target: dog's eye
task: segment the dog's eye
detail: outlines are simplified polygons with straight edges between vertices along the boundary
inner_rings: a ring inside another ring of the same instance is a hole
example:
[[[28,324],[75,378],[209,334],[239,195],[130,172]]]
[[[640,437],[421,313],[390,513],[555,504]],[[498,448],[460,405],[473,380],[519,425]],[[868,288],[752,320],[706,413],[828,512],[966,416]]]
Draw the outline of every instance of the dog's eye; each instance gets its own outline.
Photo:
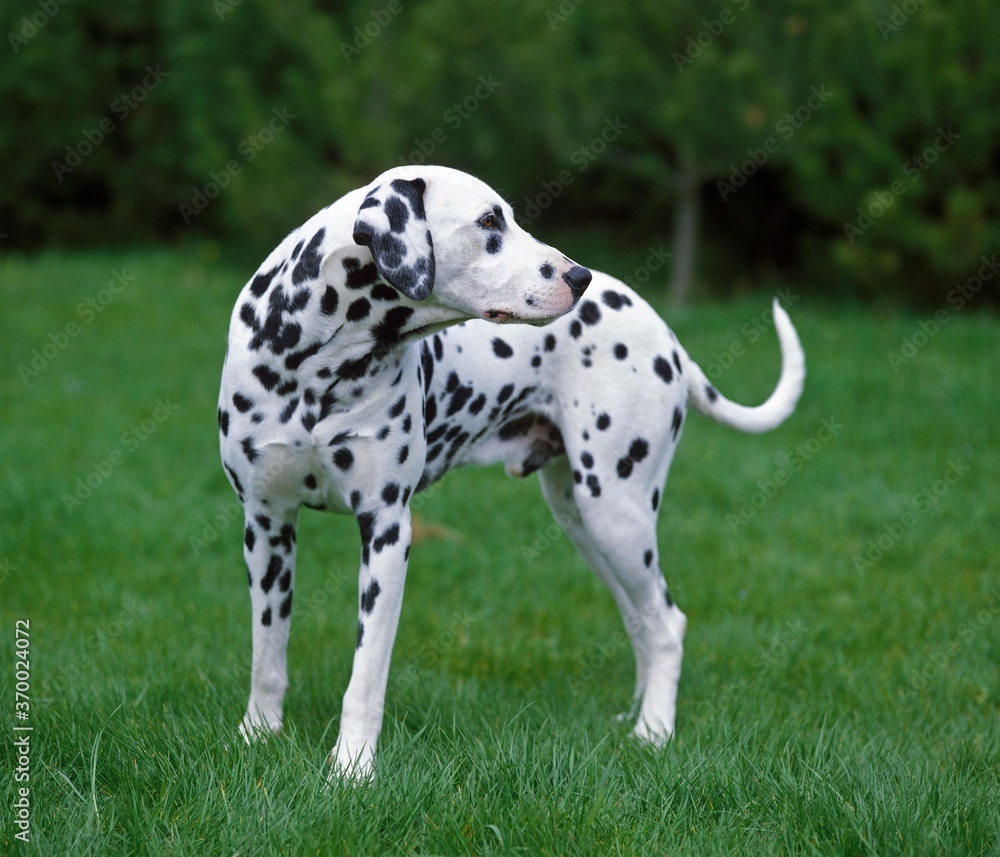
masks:
[[[478,223],[482,228],[489,229],[497,227],[498,225],[496,218],[492,213],[484,214],[479,220]]]

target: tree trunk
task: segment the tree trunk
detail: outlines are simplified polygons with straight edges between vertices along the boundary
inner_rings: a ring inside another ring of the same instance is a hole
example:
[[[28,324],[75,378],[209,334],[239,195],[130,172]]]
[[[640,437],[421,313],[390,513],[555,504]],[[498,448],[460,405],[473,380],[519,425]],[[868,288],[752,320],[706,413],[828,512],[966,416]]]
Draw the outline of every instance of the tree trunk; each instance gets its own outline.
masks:
[[[685,159],[678,172],[676,188],[675,226],[673,244],[673,271],[668,293],[668,300],[672,305],[679,306],[689,303],[694,286],[694,274],[700,213],[698,170],[692,161]]]

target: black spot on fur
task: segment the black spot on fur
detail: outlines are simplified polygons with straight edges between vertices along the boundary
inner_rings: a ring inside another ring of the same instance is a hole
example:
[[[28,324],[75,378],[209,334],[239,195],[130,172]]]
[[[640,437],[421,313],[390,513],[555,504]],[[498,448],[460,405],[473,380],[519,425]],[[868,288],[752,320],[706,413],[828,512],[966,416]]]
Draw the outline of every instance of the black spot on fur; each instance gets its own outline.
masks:
[[[394,482],[390,482],[384,486],[381,496],[384,503],[389,506],[394,505],[399,497],[399,493],[400,487],[398,483]]]
[[[472,403],[468,407],[468,412],[474,416],[478,414],[483,408],[487,401],[487,396],[481,392]]]
[[[282,602],[279,609],[279,617],[286,620],[289,616],[291,611],[293,594],[290,591]]]
[[[252,463],[257,459],[259,454],[255,448],[251,437],[246,437],[241,442],[242,449],[249,462]]]
[[[359,289],[367,287],[374,284],[379,278],[378,272],[374,263],[368,263],[362,266],[357,258],[344,259],[344,267],[346,272],[345,285],[350,289]]]
[[[248,551],[252,552],[254,548],[256,539],[255,532],[251,526],[247,525],[245,530],[244,539],[244,543]]]
[[[251,371],[266,390],[271,391],[277,386],[280,381],[280,375],[268,366],[264,364],[259,364]]]
[[[362,545],[369,545],[373,536],[375,518],[373,513],[370,512],[358,513],[356,517],[359,528]]]
[[[493,353],[498,357],[505,359],[512,357],[514,352],[508,343],[498,337],[495,337],[492,342]]]
[[[375,602],[381,591],[379,583],[373,579],[365,591],[361,593],[360,600],[360,604],[362,611],[366,614],[371,614],[374,608]]]
[[[629,450],[629,456],[636,462],[640,462],[647,456],[649,448],[648,442],[642,438],[635,438],[631,444]]]
[[[418,178],[413,180],[395,179],[390,186],[394,191],[407,200],[412,213],[417,220],[426,220],[423,196],[426,186],[425,180]]]
[[[406,224],[409,219],[409,210],[406,205],[399,197],[392,196],[387,199],[383,209],[389,221],[389,227],[393,232],[398,233],[404,231]]]
[[[414,312],[413,308],[406,306],[398,306],[389,309],[383,319],[372,328],[372,334],[377,344],[383,348],[389,348],[399,343],[402,337],[402,330]]]
[[[678,374],[680,376],[683,372],[682,365],[678,353],[675,349],[672,354],[672,358]]]
[[[658,508],[660,497],[660,491],[658,487],[653,493],[651,503],[652,511],[656,512]]]
[[[579,320],[574,319],[571,323],[569,331],[572,338],[579,338],[582,332],[582,326]]]
[[[553,351],[556,345],[556,339],[554,335],[550,333],[546,335],[544,342],[544,349],[549,352]]]
[[[614,347],[614,356],[619,360],[625,360],[628,355],[628,347],[621,343],[617,343]]]
[[[318,484],[315,475],[309,474],[304,478],[304,483],[305,487],[311,490],[315,490]]]
[[[322,314],[327,315],[331,315],[336,312],[339,304],[339,296],[337,291],[331,286],[327,286],[321,299],[320,308]]]
[[[289,422],[298,407],[300,401],[299,397],[293,397],[287,404],[279,416],[279,419],[282,424]]]
[[[218,423],[220,431],[223,436],[228,436],[229,423],[230,419],[229,413],[227,410],[219,409],[217,414],[218,418]]]
[[[541,265],[539,269],[540,275],[546,280],[551,280],[555,274],[555,269],[550,263],[546,262]]]
[[[579,312],[579,316],[582,321],[589,326],[597,324],[601,318],[601,313],[597,304],[591,300],[586,300],[580,305]]]
[[[254,401],[237,392],[232,398],[233,404],[240,413],[247,413],[254,405]]]
[[[373,541],[372,546],[375,552],[379,553],[387,546],[395,545],[399,540],[400,529],[398,523],[393,523]]]
[[[658,355],[654,361],[654,370],[659,377],[666,383],[671,383],[673,380],[673,370],[669,361]]]
[[[487,253],[492,255],[498,253],[502,248],[502,240],[498,234],[491,234],[487,241],[485,248]]]
[[[717,400],[718,396],[718,392],[709,384],[705,388],[705,392],[707,397],[709,401],[713,403]]]
[[[291,353],[286,357],[285,362],[286,368],[293,371],[298,369],[301,364],[308,358],[313,356],[319,351],[323,344],[320,339],[309,346],[299,351]]]
[[[609,290],[602,293],[602,300],[605,304],[605,305],[614,310],[619,310],[623,304],[622,297],[619,293]]]
[[[360,358],[346,360],[338,366],[335,373],[338,378],[344,380],[357,380],[364,376],[372,359],[372,353],[362,355]]]
[[[265,626],[270,626],[272,622],[272,612],[270,607],[267,607],[263,613],[261,619],[261,624]]]
[[[456,389],[452,396],[449,406],[446,412],[446,416],[451,416],[461,410],[474,392],[472,386],[463,386]]]
[[[353,453],[345,447],[338,448],[333,456],[333,462],[340,470],[345,471],[349,470],[353,464],[354,458]]]
[[[240,498],[242,500],[245,494],[244,489],[235,471],[226,463],[224,467],[230,478],[234,487]]]
[[[279,555],[275,554],[271,556],[265,576],[261,579],[261,588],[263,592],[268,593],[273,588],[274,584],[283,568],[283,560]]]
[[[675,407],[671,424],[672,438],[676,441],[683,422],[683,415],[680,408]]]
[[[653,560],[653,550],[646,550],[644,554],[643,559],[645,567],[649,568]]]
[[[267,290],[280,266],[276,266],[269,271],[255,276],[250,285],[250,290],[253,295],[258,298],[262,297]]]
[[[356,322],[362,320],[368,316],[371,308],[370,302],[365,298],[360,298],[351,303],[348,308],[346,314],[346,319],[351,322]]]
[[[597,429],[603,431],[608,429],[611,424],[610,416],[606,413],[601,413],[596,420],[596,425]]]
[[[591,496],[595,498],[601,496],[601,486],[598,477],[594,474],[588,474],[586,481],[587,486],[591,492]]]

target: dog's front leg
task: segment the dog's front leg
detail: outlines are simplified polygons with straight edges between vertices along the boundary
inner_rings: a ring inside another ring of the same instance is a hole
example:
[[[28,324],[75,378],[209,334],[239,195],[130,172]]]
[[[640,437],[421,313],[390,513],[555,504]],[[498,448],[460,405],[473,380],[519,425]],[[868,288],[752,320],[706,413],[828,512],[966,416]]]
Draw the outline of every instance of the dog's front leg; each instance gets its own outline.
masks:
[[[350,682],[344,696],[338,740],[331,754],[334,775],[362,779],[370,777],[374,770],[374,755],[383,720],[384,704],[391,655],[401,609],[411,537],[411,517],[408,505],[356,512],[362,539],[362,552],[359,576],[359,613],[356,648]]]

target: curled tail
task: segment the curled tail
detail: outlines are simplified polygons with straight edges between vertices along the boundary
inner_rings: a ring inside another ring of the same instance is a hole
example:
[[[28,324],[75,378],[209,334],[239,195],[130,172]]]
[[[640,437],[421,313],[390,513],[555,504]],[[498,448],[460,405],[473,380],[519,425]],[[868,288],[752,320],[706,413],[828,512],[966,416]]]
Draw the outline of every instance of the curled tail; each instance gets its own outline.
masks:
[[[805,374],[805,358],[797,333],[788,315],[775,298],[773,305],[773,316],[782,356],[781,373],[776,387],[768,399],[757,407],[744,406],[726,399],[713,387],[697,364],[687,356],[690,402],[698,412],[724,425],[746,432],[759,433],[771,430],[781,424],[794,410],[802,391]]]

